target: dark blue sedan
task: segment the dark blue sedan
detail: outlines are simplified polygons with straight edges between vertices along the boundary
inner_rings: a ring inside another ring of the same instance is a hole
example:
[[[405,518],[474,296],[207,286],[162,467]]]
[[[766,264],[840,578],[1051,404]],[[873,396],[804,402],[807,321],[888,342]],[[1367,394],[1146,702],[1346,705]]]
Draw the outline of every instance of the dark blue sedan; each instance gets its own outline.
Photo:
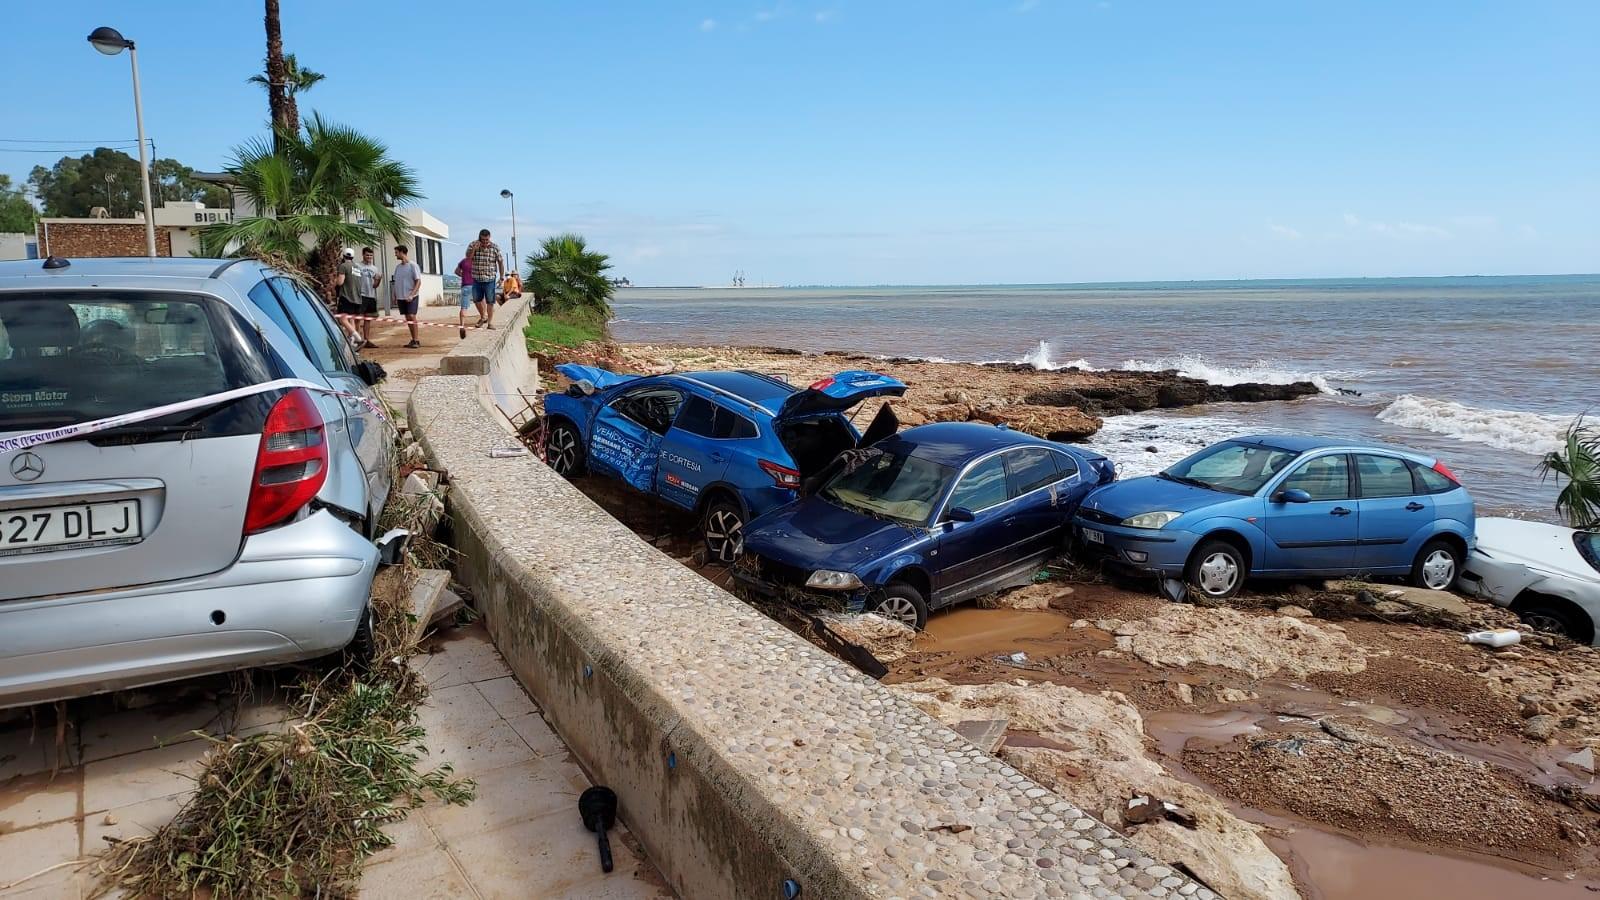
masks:
[[[1063,548],[1074,510],[1089,491],[1116,478],[1113,464],[1101,455],[995,426],[975,423],[942,423],[915,427],[834,460],[835,471],[815,493],[748,523],[745,530],[746,565],[735,573],[746,586],[770,595],[792,590],[831,596],[853,610],[871,609],[921,630],[930,610],[1027,582],[1043,563]]]

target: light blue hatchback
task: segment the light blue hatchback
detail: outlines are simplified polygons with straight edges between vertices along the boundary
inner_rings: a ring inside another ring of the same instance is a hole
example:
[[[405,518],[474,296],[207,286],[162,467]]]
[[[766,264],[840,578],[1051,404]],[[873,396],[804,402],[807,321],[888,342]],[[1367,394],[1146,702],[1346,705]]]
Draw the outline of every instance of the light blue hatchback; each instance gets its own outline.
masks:
[[[1257,435],[1221,442],[1193,455],[1157,475],[1113,483],[1095,491],[1083,503],[1074,523],[1081,551],[1123,570],[1185,580],[1192,587],[1217,600],[1237,594],[1247,577],[1404,576],[1418,586],[1444,590],[1452,584],[1474,542],[1474,502],[1454,474],[1434,457],[1394,447],[1361,445],[1335,439],[1287,435]]]

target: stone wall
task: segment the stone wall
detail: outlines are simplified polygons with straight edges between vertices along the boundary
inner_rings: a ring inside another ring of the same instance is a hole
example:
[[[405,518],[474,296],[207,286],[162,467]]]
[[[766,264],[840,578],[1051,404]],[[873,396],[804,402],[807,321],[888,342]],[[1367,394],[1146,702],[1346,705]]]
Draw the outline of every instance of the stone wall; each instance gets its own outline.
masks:
[[[143,222],[52,222],[42,221],[36,226],[39,236],[39,257],[54,255],[68,258],[115,257],[141,257],[146,255],[147,248],[145,231]],[[165,228],[156,228],[157,256],[172,257],[171,234]]]
[[[931,719],[901,698],[777,624],[644,542],[533,457],[491,458],[488,451],[512,443],[499,418],[479,401],[484,375],[424,377],[410,398],[409,419],[432,464],[446,472],[459,578],[467,583],[501,653],[593,779],[618,791],[622,816],[674,889],[684,898],[782,898],[794,887],[802,898],[929,897],[1215,896],[1138,852],[1098,822]]]

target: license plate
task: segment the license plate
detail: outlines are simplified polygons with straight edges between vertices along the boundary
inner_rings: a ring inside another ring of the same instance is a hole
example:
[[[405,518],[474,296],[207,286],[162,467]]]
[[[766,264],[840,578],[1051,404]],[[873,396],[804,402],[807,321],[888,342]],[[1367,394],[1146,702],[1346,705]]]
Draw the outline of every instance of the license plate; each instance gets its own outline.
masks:
[[[0,556],[85,546],[96,546],[137,541],[143,537],[139,500],[126,499],[82,504],[25,509],[0,510]]]
[[[1104,544],[1104,534],[1100,531],[1086,528],[1082,528],[1083,538],[1089,543]]]

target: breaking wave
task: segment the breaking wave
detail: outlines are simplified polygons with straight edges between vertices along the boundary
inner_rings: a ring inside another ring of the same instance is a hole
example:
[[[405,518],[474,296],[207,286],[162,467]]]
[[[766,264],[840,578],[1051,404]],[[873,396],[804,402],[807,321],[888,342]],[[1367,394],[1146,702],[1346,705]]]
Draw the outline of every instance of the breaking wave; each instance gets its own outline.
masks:
[[[1229,386],[1243,383],[1286,384],[1304,381],[1313,383],[1322,393],[1332,395],[1340,393],[1330,384],[1330,380],[1354,380],[1362,373],[1348,372],[1311,373],[1284,368],[1265,360],[1242,366],[1231,366],[1215,363],[1197,355],[1183,355],[1152,360],[1126,359],[1113,370],[1151,372],[1175,370],[1181,375],[1221,386]],[[1081,358],[1060,362],[1054,359],[1052,345],[1046,341],[1040,341],[1032,350],[1012,362],[1031,365],[1042,370],[1055,371],[1070,368],[1076,368],[1086,371],[1108,371]]]
[[[1377,414],[1377,419],[1390,424],[1427,431],[1470,442],[1483,444],[1503,450],[1538,455],[1554,450],[1561,444],[1564,431],[1574,422],[1571,417],[1546,415],[1523,411],[1475,407],[1452,401],[1403,394]]]

